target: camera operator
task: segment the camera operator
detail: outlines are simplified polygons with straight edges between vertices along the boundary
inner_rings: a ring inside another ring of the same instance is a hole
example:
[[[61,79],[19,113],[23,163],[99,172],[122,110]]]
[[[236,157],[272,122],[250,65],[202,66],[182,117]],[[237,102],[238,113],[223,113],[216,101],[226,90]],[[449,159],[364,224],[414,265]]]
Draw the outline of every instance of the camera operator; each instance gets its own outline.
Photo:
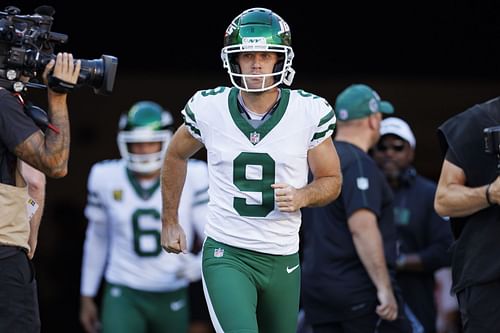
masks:
[[[31,260],[36,243],[37,223],[31,228],[29,215],[36,214],[36,209],[42,202],[35,203],[29,196],[28,189],[30,182],[24,171],[20,170],[23,161],[50,177],[57,178],[66,176],[69,153],[70,134],[66,93],[48,88],[48,117],[54,127],[43,132],[25,112],[22,98],[8,89],[0,88],[0,258],[0,332],[40,332],[40,323],[37,290],[34,272]],[[58,53],[56,59],[50,61],[46,66],[42,76],[47,85],[49,73],[57,80],[75,85],[80,72],[81,62],[73,60],[72,53]],[[23,77],[23,81],[28,81],[28,77]]]
[[[445,155],[434,203],[436,211],[441,215],[450,217],[455,240],[451,248],[452,254],[452,291],[457,295],[463,327],[465,333],[478,332],[500,332],[500,261],[497,257],[500,252],[500,215],[498,205],[500,201],[500,180],[497,169],[499,145],[496,137],[484,137],[484,129],[500,125],[500,97],[488,101],[474,106],[450,118],[439,127],[438,133],[442,149]],[[485,149],[485,141],[489,147],[494,149]],[[489,142],[492,138],[496,142]]]

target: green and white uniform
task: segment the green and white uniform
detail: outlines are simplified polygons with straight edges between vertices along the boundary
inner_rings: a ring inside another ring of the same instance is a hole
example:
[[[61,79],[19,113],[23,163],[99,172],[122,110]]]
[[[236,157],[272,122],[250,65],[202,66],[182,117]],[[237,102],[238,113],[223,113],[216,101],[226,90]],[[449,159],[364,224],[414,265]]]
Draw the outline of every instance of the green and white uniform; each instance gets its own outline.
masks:
[[[255,129],[248,122],[239,111],[237,98],[239,90],[235,88],[219,87],[214,89],[197,92],[190,100],[182,112],[189,132],[206,146],[209,175],[209,210],[205,234],[216,242],[237,248],[274,256],[296,256],[296,261],[288,261],[279,268],[284,272],[298,264],[299,231],[301,220],[300,211],[289,213],[280,212],[275,204],[275,195],[271,183],[286,183],[296,188],[303,188],[308,182],[308,150],[313,148],[332,135],[336,120],[333,109],[325,99],[300,90],[282,89],[280,101],[270,118]],[[235,315],[218,308],[217,293],[226,293],[226,299],[233,291],[210,289],[215,280],[228,278],[207,270],[206,261],[227,251],[204,252],[203,275],[207,298],[213,321],[216,315],[221,323],[220,332],[229,331],[220,317],[221,313],[227,313],[227,316]],[[291,289],[290,298],[298,303],[299,286]],[[283,299],[275,301],[285,302],[289,299],[284,294]],[[294,279],[295,284],[300,283],[300,279]],[[300,274],[298,269],[292,271],[296,274]],[[237,309],[241,308],[235,299]]]
[[[144,320],[160,319],[168,323],[164,318],[172,315],[171,328],[178,314],[183,312],[184,326],[187,326],[187,302],[185,290],[190,282],[187,278],[180,278],[177,273],[186,265],[181,256],[169,254],[162,250],[160,243],[161,222],[160,215],[162,202],[159,178],[146,189],[141,186],[127,168],[125,160],[110,160],[97,163],[92,167],[88,181],[88,201],[84,212],[89,222],[86,235],[82,267],[81,296],[96,296],[103,274],[108,285],[105,291],[103,317],[104,329],[108,319],[106,315],[117,311],[106,311],[107,304],[120,303],[120,310],[126,309],[131,296],[137,295],[137,305],[146,304],[145,300],[159,299],[158,303],[148,308],[161,312],[161,316],[144,309]],[[203,237],[203,231],[206,219],[207,185],[207,170],[205,162],[192,160],[188,164],[188,171],[179,209],[179,220],[186,234],[189,248],[191,247],[195,232]],[[135,305],[131,305],[128,312],[118,314],[127,332],[135,332],[131,323],[135,318],[133,313]],[[171,300],[170,304],[163,301],[169,296],[160,296],[170,293],[175,296]],[[162,332],[179,332],[174,330],[167,331],[164,327]]]

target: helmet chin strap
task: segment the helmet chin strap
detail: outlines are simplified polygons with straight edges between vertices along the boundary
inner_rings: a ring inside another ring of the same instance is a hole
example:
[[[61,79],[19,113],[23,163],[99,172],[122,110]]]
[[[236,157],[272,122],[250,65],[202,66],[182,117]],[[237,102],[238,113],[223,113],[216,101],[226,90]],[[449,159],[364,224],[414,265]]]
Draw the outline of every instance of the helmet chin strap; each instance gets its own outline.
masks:
[[[162,157],[165,149],[163,149],[156,153],[144,154],[136,154],[128,152],[126,156],[127,166],[130,170],[139,173],[145,174],[157,171],[161,168],[162,161]]]
[[[285,73],[284,75],[283,82],[285,85],[289,86],[291,85],[294,78],[296,72],[295,71],[292,67],[289,67]]]
[[[269,90],[278,86],[282,80],[278,80],[268,86],[266,86],[266,84],[269,80],[273,80],[275,76],[278,76],[276,74],[272,73],[268,74],[257,75],[251,74],[252,75],[247,74],[241,74],[240,73],[239,78],[242,84],[241,83],[239,89],[248,92],[260,92]],[[259,88],[249,88],[247,80],[254,78],[262,79],[262,83]],[[283,76],[282,72],[279,76]]]
[[[231,72],[227,72],[229,73],[232,84],[239,89],[246,92],[261,92],[269,90],[274,88],[278,86],[282,83],[288,86],[291,85],[295,72],[290,66],[288,69],[279,73],[259,74],[242,74]],[[246,80],[252,78],[263,78],[262,83],[260,88],[250,88],[248,85]],[[281,78],[269,86],[265,86],[266,82],[269,78],[273,78],[277,77],[277,76]]]

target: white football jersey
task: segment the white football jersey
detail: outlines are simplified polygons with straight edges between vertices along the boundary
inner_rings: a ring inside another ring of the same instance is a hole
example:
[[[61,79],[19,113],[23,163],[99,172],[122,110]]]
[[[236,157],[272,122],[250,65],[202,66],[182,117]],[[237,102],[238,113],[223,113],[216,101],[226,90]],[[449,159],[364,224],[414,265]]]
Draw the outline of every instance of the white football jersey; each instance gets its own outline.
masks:
[[[271,117],[255,130],[239,112],[237,97],[239,91],[235,88],[219,87],[214,89],[197,92],[189,101],[182,112],[186,126],[193,136],[204,144],[207,150],[207,157],[209,172],[209,213],[205,231],[206,235],[216,240],[233,246],[270,254],[286,255],[298,252],[299,240],[298,233],[301,221],[300,211],[289,213],[280,212],[275,204],[274,191],[270,184],[279,183],[286,183],[296,188],[303,188],[308,182],[308,150],[330,137],[334,131],[336,120],[333,109],[325,99],[300,90],[282,89],[280,101]]]
[[[162,199],[159,179],[148,189],[143,189],[127,168],[124,160],[110,160],[97,163],[92,167],[88,180],[88,198],[84,213],[89,222],[86,235],[82,268],[81,295],[95,296],[104,271],[105,277],[108,282],[146,291],[165,291],[174,290],[188,285],[190,281],[176,277],[176,273],[182,264],[181,255],[170,254],[163,250],[160,243],[161,233],[161,215]],[[206,221],[208,194],[207,167],[204,161],[189,160],[185,186],[181,197],[179,211],[179,221],[185,231],[189,249],[193,245],[194,231],[204,239],[203,229]]]

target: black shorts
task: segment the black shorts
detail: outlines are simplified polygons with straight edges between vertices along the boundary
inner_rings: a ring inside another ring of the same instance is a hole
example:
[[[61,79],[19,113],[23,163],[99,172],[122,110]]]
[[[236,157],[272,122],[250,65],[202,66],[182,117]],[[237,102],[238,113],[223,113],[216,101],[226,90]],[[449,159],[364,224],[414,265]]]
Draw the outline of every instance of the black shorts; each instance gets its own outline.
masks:
[[[500,332],[500,280],[485,284],[470,286],[457,293],[457,297],[463,325],[464,333],[496,333]]]
[[[392,321],[383,320],[376,314],[375,309],[357,317],[339,321],[313,325],[313,333],[335,333],[339,332],[358,333],[410,333],[413,331],[412,324],[406,314],[405,309],[405,304],[400,294],[397,292],[395,296],[398,304],[398,316],[396,320]]]
[[[26,252],[20,248],[8,246],[0,246],[0,332],[12,332],[35,333],[40,332],[41,325],[40,320],[38,299],[34,268],[32,263],[28,258]]]
[[[332,333],[339,332],[362,333],[408,333],[412,332],[411,325],[406,318],[402,318],[398,317],[395,321],[387,321],[383,320],[375,314],[370,314],[357,318],[340,322],[335,322],[323,324],[313,325],[313,333]]]

